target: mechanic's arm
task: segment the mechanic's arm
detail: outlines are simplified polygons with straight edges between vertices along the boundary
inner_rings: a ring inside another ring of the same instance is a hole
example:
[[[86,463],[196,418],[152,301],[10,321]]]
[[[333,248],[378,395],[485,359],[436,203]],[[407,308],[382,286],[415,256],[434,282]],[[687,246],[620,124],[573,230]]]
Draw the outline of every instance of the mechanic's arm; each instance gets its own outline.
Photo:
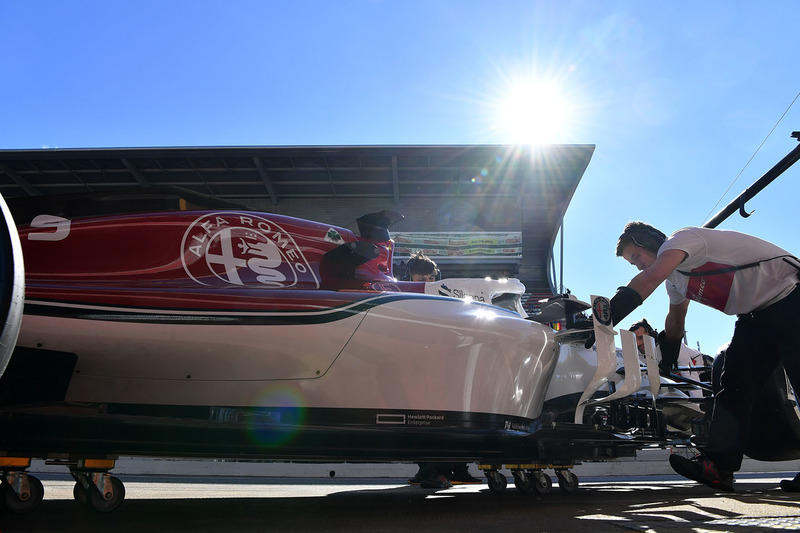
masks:
[[[664,282],[667,278],[684,260],[687,256],[685,251],[672,249],[665,251],[656,258],[655,262],[635,276],[627,286],[634,290],[641,296],[642,300],[646,299],[658,286]]]
[[[685,318],[690,300],[686,299],[678,304],[670,304],[669,310],[665,320],[665,329],[657,335],[657,343],[660,349],[661,359],[659,366],[662,375],[670,375],[676,366],[679,356],[685,325]]]
[[[659,285],[664,282],[667,278],[683,261],[688,254],[679,250],[667,250],[657,257],[651,265],[644,269],[630,281],[628,285],[620,288],[611,300],[611,310],[612,324],[616,325],[642,303],[655,289]]]
[[[665,329],[664,329],[666,337],[669,341],[680,341],[683,337],[685,326],[685,319],[690,300],[688,298],[679,304],[670,304],[668,313],[665,320]]]

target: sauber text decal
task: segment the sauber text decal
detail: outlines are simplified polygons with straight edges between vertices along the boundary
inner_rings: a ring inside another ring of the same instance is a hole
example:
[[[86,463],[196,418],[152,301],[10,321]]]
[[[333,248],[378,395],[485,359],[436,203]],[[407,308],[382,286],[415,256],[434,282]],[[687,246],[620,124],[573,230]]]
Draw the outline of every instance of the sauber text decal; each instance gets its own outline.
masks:
[[[290,234],[268,219],[248,213],[221,212],[204,215],[193,222],[184,235],[182,242],[182,254],[183,266],[191,278],[203,285],[210,285],[205,280],[215,277],[227,283],[240,286],[258,284],[269,287],[291,287],[297,284],[300,278],[314,282],[318,287],[318,281],[308,262]]]

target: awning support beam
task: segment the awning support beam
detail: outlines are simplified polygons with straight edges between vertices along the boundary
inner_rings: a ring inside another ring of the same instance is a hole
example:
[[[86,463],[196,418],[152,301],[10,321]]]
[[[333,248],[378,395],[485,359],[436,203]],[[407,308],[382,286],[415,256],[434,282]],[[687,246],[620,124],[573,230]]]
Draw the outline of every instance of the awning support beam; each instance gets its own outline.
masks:
[[[398,205],[400,201],[399,183],[398,172],[397,156],[393,155],[391,158],[392,184],[393,188],[393,194],[394,204]]]
[[[273,206],[277,206],[279,202],[277,192],[270,178],[259,157],[253,156],[253,161],[261,179],[264,183],[270,197]]]
[[[30,184],[26,179],[19,175],[6,165],[0,162],[0,171],[1,171],[8,176],[30,196],[42,196],[43,194],[38,188]]]
[[[137,181],[141,185],[144,187],[148,187],[152,186],[151,182],[147,179],[135,165],[126,158],[121,158],[121,161],[126,168]]]

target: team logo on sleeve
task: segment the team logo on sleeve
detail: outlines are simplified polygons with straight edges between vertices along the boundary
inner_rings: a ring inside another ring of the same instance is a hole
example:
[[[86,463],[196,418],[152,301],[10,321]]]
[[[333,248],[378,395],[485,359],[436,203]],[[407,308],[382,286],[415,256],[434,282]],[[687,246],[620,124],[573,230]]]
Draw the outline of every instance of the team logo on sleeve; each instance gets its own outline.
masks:
[[[182,260],[185,272],[200,285],[211,285],[215,278],[229,284],[240,286],[291,287],[297,284],[299,279],[312,280],[318,287],[318,281],[306,259],[290,234],[268,219],[249,213],[222,212],[205,215],[197,219],[189,226],[182,239]]]

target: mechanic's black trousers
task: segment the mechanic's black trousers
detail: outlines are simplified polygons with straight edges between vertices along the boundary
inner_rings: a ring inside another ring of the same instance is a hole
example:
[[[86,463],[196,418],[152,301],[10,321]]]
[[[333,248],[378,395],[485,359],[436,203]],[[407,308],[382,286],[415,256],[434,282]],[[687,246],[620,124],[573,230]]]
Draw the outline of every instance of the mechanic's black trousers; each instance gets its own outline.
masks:
[[[714,407],[708,442],[704,454],[714,462],[719,470],[736,472],[740,468],[750,425],[751,410],[756,396],[780,362],[784,368],[795,391],[800,391],[800,284],[792,292],[781,300],[762,310],[744,315],[739,315],[732,340],[726,352],[724,364],[720,379],[720,389],[715,398]]]

